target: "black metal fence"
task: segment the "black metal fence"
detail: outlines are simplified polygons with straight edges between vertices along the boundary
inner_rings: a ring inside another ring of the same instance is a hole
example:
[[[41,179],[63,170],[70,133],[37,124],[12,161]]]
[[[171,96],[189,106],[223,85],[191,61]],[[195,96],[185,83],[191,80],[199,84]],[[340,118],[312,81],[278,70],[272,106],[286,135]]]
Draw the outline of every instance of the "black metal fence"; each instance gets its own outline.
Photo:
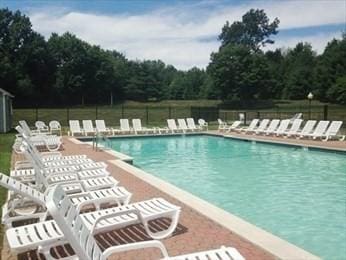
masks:
[[[95,107],[73,108],[40,108],[18,109],[13,109],[13,122],[14,126],[21,120],[26,120],[29,125],[34,125],[35,121],[39,120],[48,123],[49,121],[56,120],[60,122],[62,126],[68,126],[68,120],[102,119],[105,120],[107,125],[114,126],[119,125],[119,119],[124,118],[132,119],[135,118],[140,118],[144,125],[165,125],[168,118],[185,118],[192,117],[197,120],[201,117],[212,124],[219,118],[228,121],[239,120],[239,114],[243,113],[247,123],[254,118],[283,119],[290,118],[297,113],[302,113],[305,120],[311,119],[322,120],[342,120],[346,126],[346,109],[338,107],[326,106],[302,107],[288,107],[263,110],[226,110],[215,107],[197,107],[149,106],[138,107],[122,106],[116,107]]]

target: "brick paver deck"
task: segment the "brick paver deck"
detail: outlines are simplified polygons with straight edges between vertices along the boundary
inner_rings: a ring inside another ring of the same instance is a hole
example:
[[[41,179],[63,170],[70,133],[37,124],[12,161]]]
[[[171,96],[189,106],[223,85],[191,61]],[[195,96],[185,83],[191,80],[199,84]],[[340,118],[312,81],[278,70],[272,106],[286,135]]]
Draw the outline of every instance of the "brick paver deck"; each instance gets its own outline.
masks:
[[[236,247],[246,259],[264,259],[269,260],[274,258],[273,256],[249,242],[202,215],[183,203],[130,174],[125,172],[112,164],[108,163],[108,169],[117,180],[120,181],[120,185],[126,187],[133,195],[132,202],[148,199],[155,197],[162,197],[171,202],[181,207],[182,209],[177,230],[172,236],[162,241],[168,250],[169,255],[173,256],[193,252],[218,248],[223,245]],[[141,225],[137,225],[128,228],[97,235],[97,238],[101,246],[107,247],[121,243],[125,243],[150,239],[147,235],[143,234]],[[63,140],[64,144],[62,154],[86,154],[92,159],[96,161],[100,161],[115,160],[113,156],[103,151],[97,151],[92,150],[91,146],[84,144],[75,144],[65,137]],[[147,249],[143,250],[123,253],[112,256],[111,259],[160,259],[161,255],[157,249]],[[36,259],[40,257],[34,252],[24,253],[17,257],[11,253],[5,239],[2,254],[2,259]],[[62,255],[69,249],[61,248],[55,249],[56,255]],[[154,224],[163,226],[167,224],[167,220],[161,220]]]

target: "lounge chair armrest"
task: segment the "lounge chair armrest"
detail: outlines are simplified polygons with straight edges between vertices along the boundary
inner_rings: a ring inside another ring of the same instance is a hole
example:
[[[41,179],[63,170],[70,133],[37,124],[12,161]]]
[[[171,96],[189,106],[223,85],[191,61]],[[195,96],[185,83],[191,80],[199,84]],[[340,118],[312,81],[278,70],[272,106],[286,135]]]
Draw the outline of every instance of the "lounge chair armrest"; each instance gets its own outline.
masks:
[[[13,168],[16,170],[28,168],[32,168],[33,167],[32,165],[29,161],[25,160],[26,161],[18,161],[15,163],[15,167]]]
[[[155,240],[149,240],[151,241],[146,241],[133,243],[121,245],[118,245],[110,247],[105,250],[102,255],[102,259],[105,260],[110,256],[115,253],[118,253],[126,251],[133,250],[148,248],[155,248],[159,249],[164,257],[164,258],[168,258],[168,254],[166,249],[164,245],[159,241]]]
[[[104,219],[112,217],[115,217],[127,214],[132,214],[130,213],[136,214],[141,223],[144,223],[143,218],[139,210],[135,209],[130,209],[128,210],[124,210],[117,212],[113,212],[109,214],[107,214],[103,216],[98,217],[95,221],[90,231],[93,235],[95,233],[96,227],[98,223],[99,222]]]
[[[82,208],[87,205],[95,205],[93,206],[97,207],[97,203],[98,204],[110,202],[116,201],[114,202],[116,202],[118,206],[122,204],[120,203],[119,199],[115,196],[110,196],[106,198],[100,198],[92,199],[84,201],[79,204],[78,203],[77,210],[78,214]]]
[[[43,152],[39,154],[43,157],[60,157],[62,156],[61,152]]]

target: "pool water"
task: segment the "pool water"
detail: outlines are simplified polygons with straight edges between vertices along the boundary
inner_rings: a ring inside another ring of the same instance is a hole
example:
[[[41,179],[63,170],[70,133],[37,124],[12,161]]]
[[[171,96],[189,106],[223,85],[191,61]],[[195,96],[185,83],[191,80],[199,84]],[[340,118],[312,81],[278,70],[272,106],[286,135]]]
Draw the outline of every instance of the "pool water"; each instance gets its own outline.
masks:
[[[112,140],[112,148],[133,157],[135,165],[150,173],[224,209],[308,251],[325,259],[346,259],[346,156],[342,154],[331,153],[318,151],[309,151],[299,148],[248,142],[203,135],[187,136],[144,138],[120,138]]]

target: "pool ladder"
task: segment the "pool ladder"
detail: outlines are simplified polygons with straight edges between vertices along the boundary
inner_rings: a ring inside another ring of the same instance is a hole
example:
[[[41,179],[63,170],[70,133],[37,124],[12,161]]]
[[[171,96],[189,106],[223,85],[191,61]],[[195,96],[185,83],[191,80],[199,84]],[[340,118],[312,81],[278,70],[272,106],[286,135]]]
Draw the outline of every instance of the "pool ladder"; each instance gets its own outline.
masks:
[[[92,144],[93,150],[100,151],[98,150],[110,149],[111,147],[111,142],[109,138],[103,134],[98,132],[93,136],[93,139]],[[100,148],[99,143],[102,141],[104,141],[105,145],[102,145]]]

